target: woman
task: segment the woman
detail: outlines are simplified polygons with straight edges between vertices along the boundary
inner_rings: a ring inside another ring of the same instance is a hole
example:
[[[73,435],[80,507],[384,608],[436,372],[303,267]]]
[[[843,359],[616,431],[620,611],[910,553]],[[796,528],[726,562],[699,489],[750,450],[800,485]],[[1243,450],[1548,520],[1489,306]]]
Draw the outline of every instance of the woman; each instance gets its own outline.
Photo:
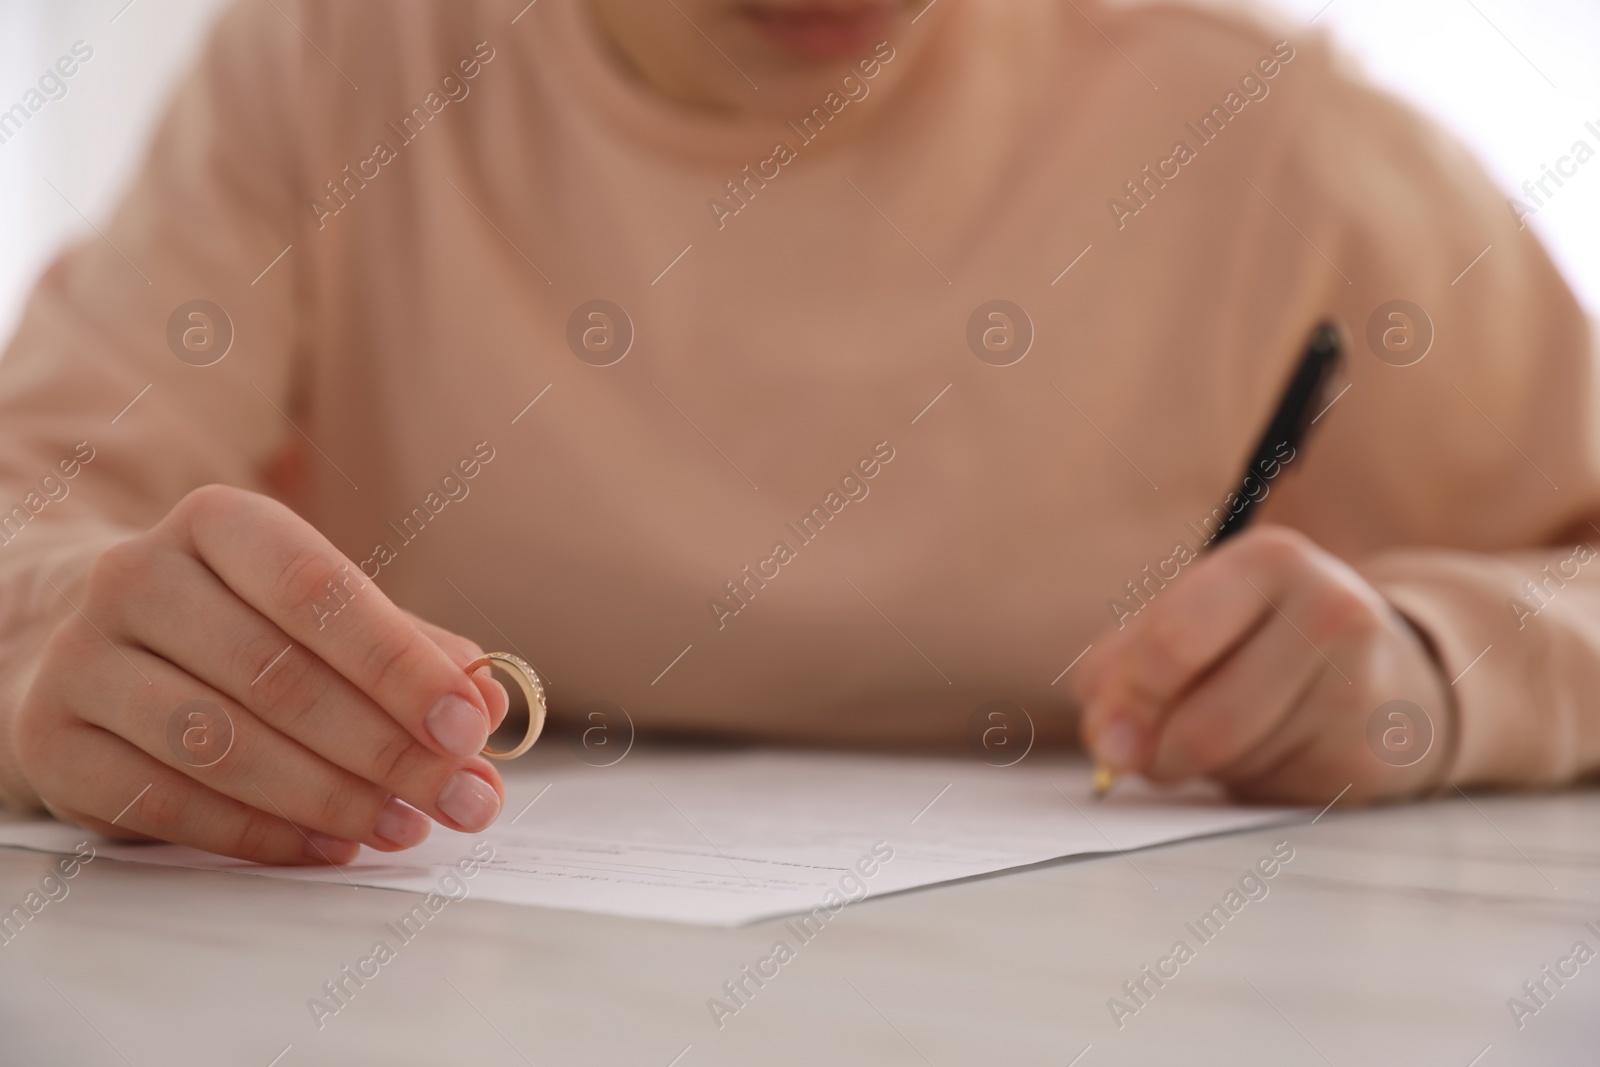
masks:
[[[626,707],[638,727],[814,743],[955,745],[988,700],[1026,707],[1042,744],[1082,737],[1105,765],[1167,781],[1210,776],[1240,796],[1306,802],[1410,795],[1447,784],[1559,784],[1600,765],[1600,610],[1587,542],[1600,504],[1588,324],[1544,253],[1466,156],[1426,124],[1345,74],[1313,35],[1185,6],[966,0],[579,0],[278,3],[229,10],[115,219],[47,271],[0,368],[0,473],[6,493],[0,791],[104,833],[169,840],[267,863],[335,863],[420,842],[432,821],[477,831],[499,814],[501,779],[478,752],[507,705],[499,684],[462,673],[480,644],[523,650],[545,677],[558,715],[600,697]],[[1200,552],[1315,323],[1344,324],[1347,388],[1319,415],[1314,446],[1256,478],[1264,521],[1203,557]],[[1392,728],[1423,754],[1392,759]]]

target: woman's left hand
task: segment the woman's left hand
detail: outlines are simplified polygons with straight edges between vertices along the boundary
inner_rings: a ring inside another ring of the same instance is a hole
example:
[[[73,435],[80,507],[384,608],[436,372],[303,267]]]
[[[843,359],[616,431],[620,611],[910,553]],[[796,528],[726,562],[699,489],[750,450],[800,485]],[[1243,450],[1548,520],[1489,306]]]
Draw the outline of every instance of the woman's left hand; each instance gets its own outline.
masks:
[[[1413,795],[1445,779],[1453,732],[1450,687],[1418,633],[1352,567],[1289,528],[1265,526],[1247,530],[1186,568],[1124,626],[1098,638],[1072,679],[1083,710],[1084,743],[1101,763],[1166,783],[1201,776],[1218,780],[1237,798],[1324,805],[1349,786],[1348,800]]]

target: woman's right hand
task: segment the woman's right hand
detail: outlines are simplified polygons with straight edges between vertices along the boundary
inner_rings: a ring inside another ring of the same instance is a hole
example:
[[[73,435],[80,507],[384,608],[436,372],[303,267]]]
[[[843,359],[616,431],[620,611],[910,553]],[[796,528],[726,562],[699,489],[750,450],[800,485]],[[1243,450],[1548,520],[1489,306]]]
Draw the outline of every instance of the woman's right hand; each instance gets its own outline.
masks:
[[[57,816],[113,838],[165,840],[268,865],[344,863],[356,858],[360,844],[391,852],[421,843],[434,820],[467,833],[488,827],[503,806],[503,783],[479,750],[507,710],[506,693],[485,669],[470,678],[462,669],[481,649],[398,608],[321,534],[287,507],[269,498],[232,487],[210,486],[189,493],[154,529],[106,550],[92,566],[84,599],[54,633],[24,701],[0,728],[28,782]]]

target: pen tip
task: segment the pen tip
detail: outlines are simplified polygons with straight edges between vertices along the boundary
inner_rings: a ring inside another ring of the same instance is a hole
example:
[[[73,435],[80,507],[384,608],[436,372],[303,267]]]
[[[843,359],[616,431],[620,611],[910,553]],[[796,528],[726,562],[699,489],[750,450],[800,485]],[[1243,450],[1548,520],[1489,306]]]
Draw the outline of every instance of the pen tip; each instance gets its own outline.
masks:
[[[1111,768],[1103,765],[1095,765],[1092,782],[1092,794],[1095,800],[1103,799],[1109,791],[1114,781],[1115,773]]]

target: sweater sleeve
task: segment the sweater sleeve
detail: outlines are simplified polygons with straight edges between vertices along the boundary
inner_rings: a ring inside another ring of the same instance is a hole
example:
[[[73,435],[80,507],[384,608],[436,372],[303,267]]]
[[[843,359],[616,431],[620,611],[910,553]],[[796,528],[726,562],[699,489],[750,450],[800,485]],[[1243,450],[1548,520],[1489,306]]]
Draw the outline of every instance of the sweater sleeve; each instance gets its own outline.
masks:
[[[1600,398],[1596,390],[1594,328],[1537,239],[1468,152],[1402,105],[1346,74],[1314,43],[1306,44],[1308,84],[1282,153],[1261,177],[1263,197],[1298,228],[1279,227],[1284,243],[1311,242],[1319,256],[1302,258],[1319,278],[1313,303],[1297,306],[1275,299],[1289,283],[1264,272],[1256,298],[1283,346],[1330,310],[1346,325],[1348,387],[1309,446],[1302,470],[1285,485],[1273,517],[1302,529],[1357,567],[1428,638],[1450,684],[1457,724],[1450,776],[1460,784],[1557,784],[1600,768]]]
[[[234,7],[222,15],[198,64],[179,88],[131,187],[111,219],[68,248],[42,275],[0,363],[0,722],[8,721],[33,678],[45,641],[58,622],[77,609],[91,562],[108,546],[152,527],[187,491],[212,482],[262,489],[261,469],[290,431],[297,275],[293,249],[277,259],[296,238],[293,137],[285,122],[303,54],[293,27],[268,4]],[[0,734],[0,798],[17,807],[38,803],[15,764],[9,738]],[[55,183],[65,198],[73,194],[68,174]]]

